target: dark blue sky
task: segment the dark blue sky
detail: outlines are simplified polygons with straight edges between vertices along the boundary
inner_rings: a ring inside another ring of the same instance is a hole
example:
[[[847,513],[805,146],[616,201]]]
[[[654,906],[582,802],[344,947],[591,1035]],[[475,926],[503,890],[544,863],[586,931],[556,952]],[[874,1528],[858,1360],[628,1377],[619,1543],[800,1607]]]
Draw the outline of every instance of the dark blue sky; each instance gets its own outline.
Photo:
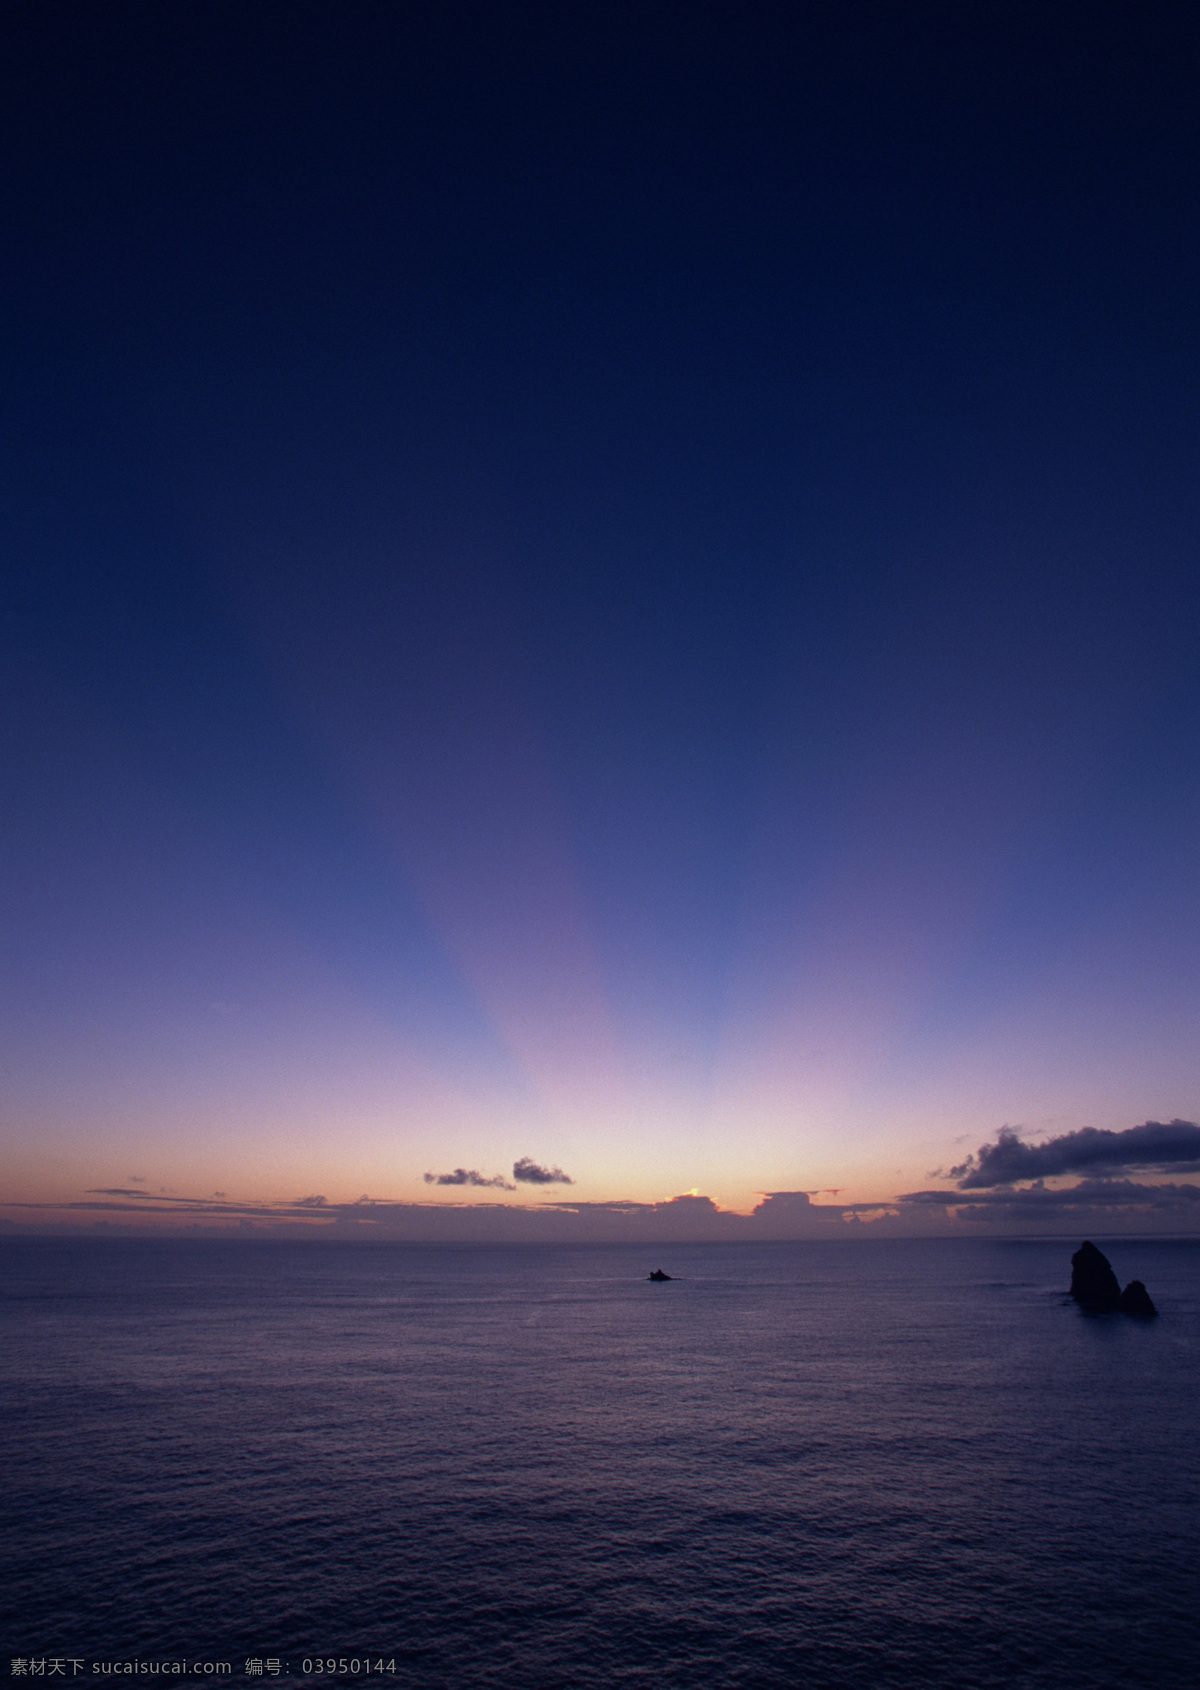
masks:
[[[140,1178],[173,1190],[414,1196],[429,1168],[477,1165],[490,1176],[524,1153],[573,1169],[583,1199],[657,1198],[694,1187],[744,1209],[759,1190],[835,1187],[882,1200],[1009,1122],[1041,1134],[1197,1115],[1197,903],[1197,20],[1190,6],[595,6],[40,4],[7,8],[4,478],[8,1116],[15,1175],[32,1200]]]

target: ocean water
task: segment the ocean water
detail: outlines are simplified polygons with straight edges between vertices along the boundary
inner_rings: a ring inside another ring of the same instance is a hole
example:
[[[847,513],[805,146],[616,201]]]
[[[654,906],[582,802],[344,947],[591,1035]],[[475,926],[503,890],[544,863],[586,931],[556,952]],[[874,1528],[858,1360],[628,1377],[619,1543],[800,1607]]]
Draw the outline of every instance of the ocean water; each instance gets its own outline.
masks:
[[[422,1690],[760,1686],[810,1690],[1169,1689],[1200,1684],[1200,1242],[1101,1241],[1121,1279],[1144,1278],[1162,1313],[1157,1322],[1085,1315],[1064,1298],[1072,1243],[887,1241],[631,1248],[455,1248],[256,1242],[8,1241],[1,1246],[5,1415],[2,1420],[4,1668],[26,1678],[152,1675],[376,1682]],[[644,1279],[657,1266],[679,1277],[665,1285]]]

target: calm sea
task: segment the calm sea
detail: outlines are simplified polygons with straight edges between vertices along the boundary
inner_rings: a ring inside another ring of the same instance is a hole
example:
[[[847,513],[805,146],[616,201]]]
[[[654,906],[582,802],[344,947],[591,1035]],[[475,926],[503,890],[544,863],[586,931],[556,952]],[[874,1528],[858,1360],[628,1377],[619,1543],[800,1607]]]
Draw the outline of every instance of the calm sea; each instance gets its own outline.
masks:
[[[1200,1684],[1200,1243],[1101,1241],[1121,1278],[1142,1277],[1162,1311],[1158,1322],[1087,1316],[1064,1300],[1072,1243],[844,1241],[762,1246],[469,1249],[244,1242],[4,1242],[3,1269],[5,1668],[18,1676],[104,1678],[111,1664],[257,1682],[338,1678],[425,1690],[761,1686],[811,1690],[1126,1689]],[[655,1285],[643,1277],[659,1265],[679,1278]]]

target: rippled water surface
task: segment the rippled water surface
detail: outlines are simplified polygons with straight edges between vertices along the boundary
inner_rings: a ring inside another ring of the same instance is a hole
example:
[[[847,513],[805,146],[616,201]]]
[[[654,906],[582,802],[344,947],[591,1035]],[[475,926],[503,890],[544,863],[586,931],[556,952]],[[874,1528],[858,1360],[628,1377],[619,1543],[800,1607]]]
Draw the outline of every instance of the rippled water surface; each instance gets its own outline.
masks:
[[[3,1246],[3,1468],[9,1495],[1,1525],[8,1658],[66,1659],[68,1676],[116,1661],[280,1662],[280,1681],[320,1655],[395,1663],[380,1681],[424,1690],[754,1686],[1084,1689],[1195,1686],[1200,1602],[1200,1243],[1122,1241],[1105,1246],[1121,1279],[1144,1278],[1163,1313],[1157,1322],[1086,1316],[1064,1300],[1071,1244],[841,1241],[768,1246],[462,1249],[274,1242],[7,1242]],[[657,1286],[643,1276],[659,1264],[680,1278]]]

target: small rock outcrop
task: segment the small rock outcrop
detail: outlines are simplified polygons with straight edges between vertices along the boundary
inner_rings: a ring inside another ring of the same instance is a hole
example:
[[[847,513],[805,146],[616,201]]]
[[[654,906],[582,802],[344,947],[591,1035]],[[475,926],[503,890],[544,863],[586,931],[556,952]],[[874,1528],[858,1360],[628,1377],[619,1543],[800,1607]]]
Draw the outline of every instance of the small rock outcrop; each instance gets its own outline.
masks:
[[[670,1281],[672,1277],[661,1270],[655,1270],[646,1277],[651,1281],[658,1282],[665,1282]]]
[[[1120,1312],[1145,1317],[1155,1317],[1158,1312],[1143,1283],[1139,1280],[1133,1280],[1123,1290],[1116,1306]]]
[[[1116,1311],[1146,1317],[1154,1317],[1158,1312],[1142,1282],[1133,1279],[1122,1292],[1117,1278],[1104,1254],[1091,1241],[1085,1241],[1072,1257],[1071,1297],[1091,1313]]]
[[[1085,1307],[1096,1310],[1108,1310],[1117,1308],[1121,1293],[1119,1282],[1107,1258],[1091,1241],[1085,1241],[1072,1257],[1072,1277],[1069,1296]]]

